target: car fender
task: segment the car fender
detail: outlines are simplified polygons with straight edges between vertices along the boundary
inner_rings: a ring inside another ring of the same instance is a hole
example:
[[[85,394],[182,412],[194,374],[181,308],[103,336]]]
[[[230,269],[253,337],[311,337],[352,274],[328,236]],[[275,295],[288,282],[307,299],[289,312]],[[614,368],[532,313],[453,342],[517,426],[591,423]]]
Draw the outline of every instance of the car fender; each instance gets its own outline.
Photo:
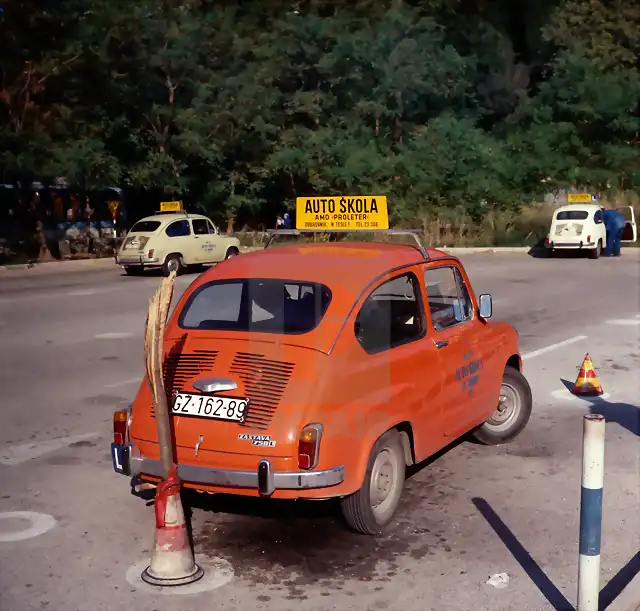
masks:
[[[378,410],[371,410],[365,417],[366,427],[353,466],[352,473],[347,473],[347,477],[351,488],[351,492],[355,492],[361,488],[363,484],[371,451],[377,440],[388,431],[395,428],[401,431],[405,453],[405,463],[409,464],[413,463],[410,440],[407,434],[403,429],[405,428],[405,422],[398,419],[397,414],[385,414]]]

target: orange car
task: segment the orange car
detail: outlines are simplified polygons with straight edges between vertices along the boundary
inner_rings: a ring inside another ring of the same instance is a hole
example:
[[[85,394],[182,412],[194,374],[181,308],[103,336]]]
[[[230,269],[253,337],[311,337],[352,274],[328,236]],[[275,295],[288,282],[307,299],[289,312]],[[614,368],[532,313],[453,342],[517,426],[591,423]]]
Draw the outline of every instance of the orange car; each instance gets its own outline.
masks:
[[[523,375],[516,330],[505,322],[491,322],[491,295],[475,296],[460,260],[443,252],[406,245],[374,242],[287,245],[233,258],[202,274],[181,297],[166,328],[164,374],[170,406],[179,475],[184,485],[201,491],[286,499],[325,499],[339,496],[346,521],[356,531],[374,535],[390,522],[399,504],[407,466],[421,462],[467,432],[484,444],[503,444],[518,435],[528,422],[532,407],[531,389]],[[117,472],[155,482],[162,474],[150,388],[144,380],[130,411],[114,413],[113,464]]]

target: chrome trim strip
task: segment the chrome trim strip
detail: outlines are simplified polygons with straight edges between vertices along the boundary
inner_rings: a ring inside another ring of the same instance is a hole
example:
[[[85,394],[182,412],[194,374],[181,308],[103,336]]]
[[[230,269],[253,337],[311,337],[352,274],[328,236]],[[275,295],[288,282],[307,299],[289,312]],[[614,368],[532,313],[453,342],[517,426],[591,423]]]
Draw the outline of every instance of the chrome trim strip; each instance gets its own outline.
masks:
[[[300,490],[321,488],[334,486],[343,482],[345,477],[345,469],[342,465],[334,468],[320,471],[296,472],[277,472],[272,470],[270,461],[263,458],[261,462],[267,472],[266,485],[261,493],[269,495],[275,490]],[[208,468],[185,464],[179,464],[178,469],[178,476],[184,481],[197,484],[204,484],[237,488],[259,488],[259,479],[258,472]],[[130,448],[130,471],[129,476],[138,476],[142,474],[158,477],[163,477],[161,461],[142,457],[134,444],[128,444]]]

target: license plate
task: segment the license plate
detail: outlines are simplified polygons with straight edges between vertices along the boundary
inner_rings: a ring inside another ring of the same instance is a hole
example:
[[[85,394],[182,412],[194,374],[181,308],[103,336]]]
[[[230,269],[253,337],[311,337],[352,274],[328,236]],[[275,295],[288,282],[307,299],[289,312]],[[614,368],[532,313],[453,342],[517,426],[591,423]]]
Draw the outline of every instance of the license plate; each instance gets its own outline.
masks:
[[[128,473],[129,469],[129,450],[127,446],[123,446],[113,443],[111,445],[112,464],[115,472],[122,474]]]
[[[181,393],[176,395],[172,407],[172,412],[174,415],[198,417],[230,421],[243,422],[249,405],[249,401],[243,398],[223,397],[214,397],[205,395],[193,394],[183,394]]]

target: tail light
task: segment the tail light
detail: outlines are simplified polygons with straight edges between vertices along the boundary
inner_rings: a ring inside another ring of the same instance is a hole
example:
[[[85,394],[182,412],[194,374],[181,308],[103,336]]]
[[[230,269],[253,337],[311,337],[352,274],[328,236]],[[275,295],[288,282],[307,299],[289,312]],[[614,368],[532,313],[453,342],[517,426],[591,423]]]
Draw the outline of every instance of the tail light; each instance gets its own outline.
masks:
[[[113,442],[118,445],[124,445],[126,437],[129,414],[128,410],[119,410],[113,413]]]
[[[545,239],[545,243],[548,244],[550,243],[550,238],[548,234]]]
[[[323,426],[317,423],[305,425],[300,434],[298,448],[298,464],[299,468],[307,470],[315,468],[318,464],[319,458],[320,441],[323,430]]]
[[[149,258],[153,258],[154,253],[154,249],[150,249],[147,254],[148,259]]]
[[[591,235],[588,235],[587,238],[587,242],[591,242]]]

